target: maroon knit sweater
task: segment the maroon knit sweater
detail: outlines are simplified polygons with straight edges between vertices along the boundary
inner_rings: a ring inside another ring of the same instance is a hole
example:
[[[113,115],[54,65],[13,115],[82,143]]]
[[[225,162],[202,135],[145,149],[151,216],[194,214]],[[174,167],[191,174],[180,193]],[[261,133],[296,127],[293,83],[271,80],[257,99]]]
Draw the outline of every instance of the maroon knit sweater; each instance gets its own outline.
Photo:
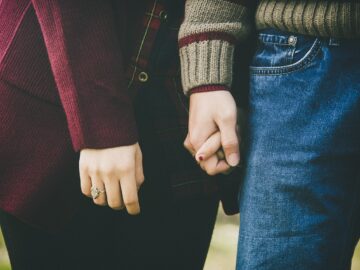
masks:
[[[121,45],[117,33],[113,5],[111,0],[76,0],[72,1],[52,0],[1,0],[0,5],[0,208],[38,226],[54,228],[66,222],[80,196],[77,167],[78,155],[75,151],[85,148],[103,148],[133,144],[138,140],[131,100],[125,82]]]

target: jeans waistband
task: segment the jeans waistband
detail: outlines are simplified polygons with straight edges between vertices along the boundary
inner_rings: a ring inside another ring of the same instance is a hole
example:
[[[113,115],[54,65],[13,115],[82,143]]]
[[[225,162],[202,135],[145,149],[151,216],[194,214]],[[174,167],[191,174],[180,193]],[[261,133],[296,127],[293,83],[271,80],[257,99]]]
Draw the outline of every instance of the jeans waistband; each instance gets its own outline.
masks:
[[[330,46],[339,46],[347,44],[348,45],[352,44],[360,46],[360,39],[354,39],[338,38],[328,37],[328,38],[306,35],[298,33],[290,32],[279,30],[272,28],[266,28],[268,29],[260,30],[259,33],[259,37],[262,41],[267,42],[277,43],[278,44],[289,45],[289,40],[291,41],[290,37],[292,36],[298,40],[308,40],[317,38],[321,40]]]

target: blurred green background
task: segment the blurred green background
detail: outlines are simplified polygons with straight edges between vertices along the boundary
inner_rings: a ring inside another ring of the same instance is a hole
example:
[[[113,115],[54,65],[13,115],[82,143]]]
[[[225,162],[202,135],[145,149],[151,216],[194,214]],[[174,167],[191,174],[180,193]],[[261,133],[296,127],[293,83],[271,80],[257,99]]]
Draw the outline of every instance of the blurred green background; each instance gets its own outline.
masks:
[[[230,270],[235,269],[236,251],[237,240],[238,234],[238,225],[239,217],[238,215],[229,217],[224,215],[220,207],[217,221],[208,256],[205,266],[204,270]],[[0,231],[0,270],[10,270],[8,258],[1,233]],[[353,263],[352,270],[360,270],[360,245],[358,245],[353,259]]]

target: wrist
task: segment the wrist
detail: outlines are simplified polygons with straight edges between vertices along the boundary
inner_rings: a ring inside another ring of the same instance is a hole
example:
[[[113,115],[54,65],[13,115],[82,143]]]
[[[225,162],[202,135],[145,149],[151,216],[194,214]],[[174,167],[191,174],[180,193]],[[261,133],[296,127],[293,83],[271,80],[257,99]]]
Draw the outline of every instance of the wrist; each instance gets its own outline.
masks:
[[[195,87],[189,90],[189,95],[191,96],[192,94],[199,93],[209,92],[220,91],[230,91],[229,87],[227,85],[215,84],[211,84],[207,85],[203,85]]]

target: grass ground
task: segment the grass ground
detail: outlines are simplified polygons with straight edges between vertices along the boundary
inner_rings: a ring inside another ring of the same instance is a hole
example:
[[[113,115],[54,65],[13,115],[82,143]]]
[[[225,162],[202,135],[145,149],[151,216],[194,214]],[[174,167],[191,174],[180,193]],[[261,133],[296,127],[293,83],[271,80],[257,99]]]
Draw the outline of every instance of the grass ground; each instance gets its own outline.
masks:
[[[235,269],[236,251],[237,240],[238,232],[238,222],[239,218],[238,215],[230,217],[225,216],[220,208],[217,222],[215,228],[207,260],[205,266],[204,270],[230,270]],[[11,270],[9,264],[8,258],[5,247],[3,241],[1,233],[0,234],[0,270]],[[360,270],[360,243],[355,251],[355,255],[353,259],[353,263],[352,270]]]
[[[0,270],[9,270],[11,269],[9,263],[8,257],[6,251],[6,247],[5,249],[4,243],[1,232],[0,230]]]

